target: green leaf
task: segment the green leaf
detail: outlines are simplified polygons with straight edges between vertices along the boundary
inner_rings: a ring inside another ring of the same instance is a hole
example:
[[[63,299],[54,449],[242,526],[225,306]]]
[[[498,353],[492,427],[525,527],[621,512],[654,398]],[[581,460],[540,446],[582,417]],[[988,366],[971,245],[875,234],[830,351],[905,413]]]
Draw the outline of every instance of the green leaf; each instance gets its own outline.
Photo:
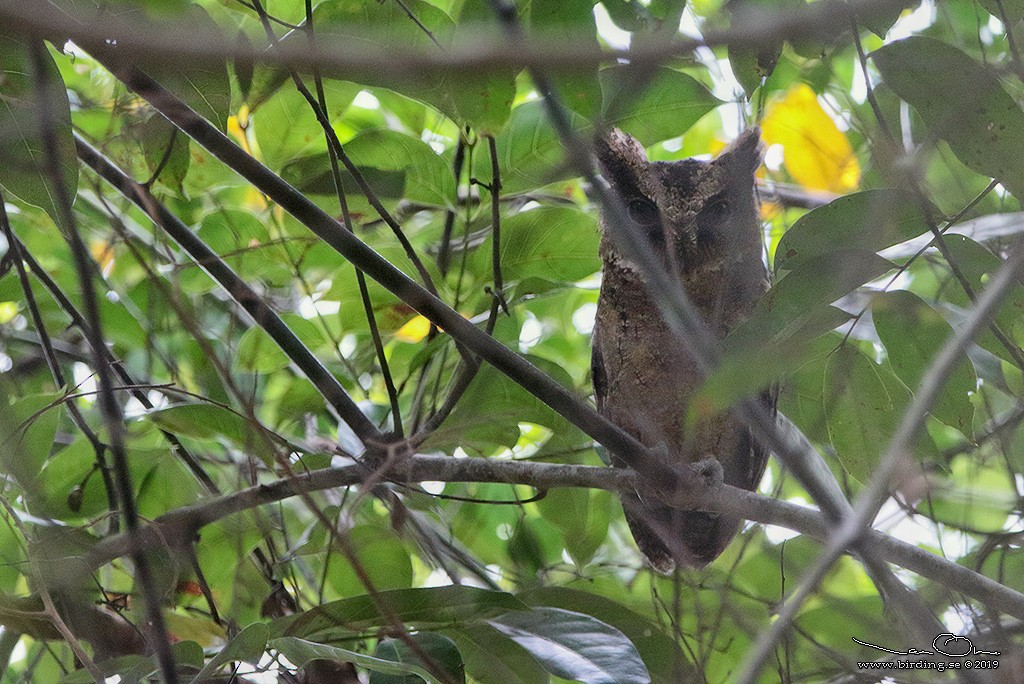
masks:
[[[427,628],[490,618],[510,611],[525,610],[526,606],[511,594],[465,586],[454,585],[443,587],[381,591],[374,597],[364,595],[323,604],[308,611],[276,620],[271,625],[271,636],[292,636],[326,641],[331,634],[348,635],[372,628],[388,625],[390,616],[411,626]],[[383,614],[375,600],[385,607],[387,615]]]
[[[532,0],[530,7],[530,21],[533,35],[555,39],[560,36],[572,35],[575,43],[589,46],[595,50],[599,49],[593,10],[594,0]],[[572,110],[591,120],[601,108],[601,87],[595,70],[561,74],[554,74],[551,78],[562,102]]]
[[[254,454],[268,464],[275,462],[276,451],[287,447],[281,444],[278,439],[229,409],[213,404],[184,404],[162,409],[158,409],[145,413],[145,419],[172,433],[203,439],[221,438],[245,452]]]
[[[429,660],[434,669],[443,673],[452,684],[465,683],[466,679],[463,661],[455,642],[446,636],[429,632],[422,632],[408,636]],[[373,657],[398,663],[420,666],[427,670],[426,665],[417,653],[402,639],[384,639],[378,643]],[[369,680],[370,684],[418,684],[421,678],[415,675],[396,675],[377,671],[371,673]]]
[[[634,645],[618,630],[590,616],[554,608],[535,608],[527,612],[510,613],[488,620],[488,624],[529,651],[550,673],[565,679],[585,681],[589,684],[649,684],[650,676]]]
[[[769,34],[758,44],[728,45],[728,57],[733,73],[749,97],[761,83],[762,79],[771,76],[782,52],[783,41]],[[755,25],[758,19],[798,9],[805,4],[802,0],[740,0],[727,5],[732,15],[732,27]]]
[[[654,23],[654,19],[647,7],[642,4],[637,0],[601,0],[601,4],[605,7],[613,23],[622,30],[630,32],[636,32],[644,30]]]
[[[531,101],[518,106],[513,110],[507,123],[495,140],[503,194],[513,194],[525,192],[571,176],[572,172],[565,168],[559,168],[565,156],[558,136],[550,125],[542,101]],[[478,153],[474,157],[473,175],[482,182],[490,183],[492,176],[490,154]],[[570,111],[569,116],[572,126],[578,130],[586,130],[589,125],[586,119]]]
[[[977,294],[984,290],[990,277],[1003,264],[1002,260],[985,247],[965,237],[958,235],[948,235],[945,239],[947,251],[963,277]],[[1024,332],[1021,328],[1022,312],[1024,312],[1024,286],[1017,284],[1010,291],[994,317],[994,322],[1019,345],[1024,341]],[[990,328],[986,328],[975,339],[976,343],[986,350],[1011,363],[1015,363],[1013,356],[999,340]],[[959,283],[942,292],[943,300],[965,309],[974,306]]]
[[[291,362],[287,355],[262,327],[253,326],[244,333],[239,342],[234,363],[235,367],[248,371],[265,374],[286,368]],[[323,335],[313,322],[297,314],[282,314],[281,319],[302,342],[310,347],[315,348],[323,342]]]
[[[366,3],[353,0],[336,0],[321,3],[314,9],[314,24],[319,35],[357,44],[371,40],[380,49],[436,51],[441,54],[450,46],[457,31],[456,25],[444,11],[423,0],[406,0],[402,3]],[[500,67],[488,71],[466,72],[430,72],[418,75],[415,80],[394,75],[388,69],[344,75],[366,85],[383,87],[433,106],[458,122],[468,124],[484,133],[496,133],[507,120],[515,93],[515,73],[519,70],[512,67]],[[308,40],[303,31],[292,31],[280,43]]]
[[[265,163],[273,169],[280,169],[288,162],[311,152],[322,152],[326,155],[327,144],[324,131],[306,99],[289,82],[251,114],[251,118],[260,152]],[[343,81],[325,80],[324,85],[328,119],[333,123],[340,119],[360,89],[358,85]],[[328,169],[325,156],[323,169]]]
[[[190,166],[189,138],[160,115],[154,115],[133,131],[142,146],[147,167],[152,174],[160,169],[158,180],[179,193],[183,192],[182,184]]]
[[[353,663],[373,671],[396,675],[415,674],[427,682],[441,684],[428,671],[418,665],[401,663],[368,655],[345,649],[292,637],[281,637],[270,640],[270,647],[280,652],[290,661],[299,667],[311,661],[320,659]]]
[[[969,168],[999,180],[1019,198],[1024,192],[1024,111],[1002,87],[998,78],[990,68],[977,63],[960,50],[939,40],[917,36],[884,45],[871,55],[887,86],[916,109],[933,134],[946,141],[954,152]]]
[[[960,558],[958,562],[962,565],[977,571],[1015,591],[1024,591],[1024,549],[1014,545],[999,545],[994,548],[988,545],[981,545],[977,550]],[[947,601],[955,601],[955,597],[949,592],[944,591],[942,598]]]
[[[544,607],[564,609],[586,614],[621,631],[634,645],[648,670],[653,684],[674,684],[679,681],[678,665],[689,660],[676,641],[666,634],[664,627],[618,602],[593,591],[585,591],[564,587],[543,587],[520,594],[520,598],[536,608]]]
[[[1004,531],[1016,507],[1017,497],[1011,476],[1001,462],[994,466],[981,463],[975,454],[958,456],[950,464],[950,472],[944,486],[939,486],[917,505],[921,512],[936,521],[984,533],[997,534]]]
[[[456,183],[449,164],[427,144],[409,135],[385,129],[373,129],[362,132],[344,146],[346,152],[356,165],[386,171],[403,171],[405,176],[404,199],[447,208],[455,208]]]
[[[542,207],[516,214],[503,220],[501,226],[501,251],[500,260],[503,278],[507,284],[535,277],[570,283],[574,283],[600,270],[598,247],[600,239],[599,227],[594,214],[567,207]],[[476,272],[489,274],[491,270],[493,237],[489,237],[474,254]]]
[[[889,362],[897,376],[912,390],[916,390],[929,365],[953,333],[952,328],[935,310],[911,292],[903,291],[892,291],[877,295],[873,300],[871,310],[875,328],[885,347]],[[977,379],[968,358],[964,355],[961,360],[947,376],[945,390],[932,408],[933,415],[947,424],[969,435],[972,429],[974,410],[968,395],[975,390]]]
[[[5,406],[0,419],[0,463],[5,473],[11,474],[19,485],[30,493],[37,487],[37,479],[53,448],[56,431],[64,408],[59,402],[63,395],[46,394],[26,397],[15,401],[9,406]]]
[[[843,467],[853,478],[862,483],[867,482],[897,428],[904,402],[901,397],[893,397],[892,388],[881,378],[882,370],[859,351],[848,345],[843,345],[830,356],[826,364],[824,385],[825,409],[830,440]]]
[[[616,66],[602,70],[599,74],[603,95],[603,118],[608,125],[619,127],[647,145],[683,134],[703,116],[722,103],[702,85],[690,76],[666,67],[659,67],[650,74],[650,80],[642,91],[637,91],[636,72],[629,66]],[[496,139],[503,193],[514,194],[531,190],[577,175],[575,169],[565,164],[563,148],[558,136],[549,124],[543,101],[530,101],[514,108],[508,122]],[[477,153],[472,171],[475,177],[489,183],[492,174],[489,155]],[[570,122],[581,136],[591,135],[592,123],[575,112],[570,112]]]
[[[349,531],[349,545],[355,552],[355,556],[362,568],[372,580],[375,590],[407,589],[412,585],[413,569],[409,552],[394,531],[375,525],[358,525]],[[351,562],[342,554],[333,552],[327,572],[328,583],[341,595],[352,595],[366,590]]]
[[[847,249],[878,251],[916,237],[928,231],[918,204],[908,200],[906,192],[901,190],[879,189],[865,191],[841,197],[804,215],[783,235],[775,252],[774,267],[776,272],[791,270],[813,258]]]
[[[638,71],[627,65],[618,65],[601,70],[600,76],[604,97],[603,109],[606,122],[625,131],[647,146],[657,142],[682,135],[702,117],[723,103],[711,94],[705,86],[689,75],[666,67],[658,67],[648,74],[649,81],[640,81],[644,87],[638,93],[637,86]]]
[[[227,123],[231,110],[231,97],[230,78],[226,62],[222,64],[197,66],[186,59],[165,60],[166,66],[148,67],[156,80],[179,96],[188,105],[222,131],[227,131]],[[215,35],[220,29],[201,6],[190,4],[186,13],[180,20],[185,25],[191,26],[202,35]]]
[[[563,488],[548,491],[546,496],[538,502],[538,507],[542,515],[559,529],[562,534],[566,548],[573,559],[579,566],[587,563],[607,537],[611,508],[613,499],[607,491]]]
[[[266,648],[269,635],[269,627],[264,623],[257,622],[246,627],[217,653],[192,680],[196,684],[211,676],[221,667],[229,662],[240,661],[258,663]]]
[[[1012,26],[1024,18],[1024,0],[978,0],[978,3],[990,14],[994,17],[1005,23],[1008,21]]]
[[[554,432],[548,444],[571,447],[592,441],[553,410],[492,366],[487,365],[480,370],[463,397],[447,420],[427,439],[422,448],[443,450],[457,446],[481,453],[489,453],[501,446],[510,448],[516,444],[520,436],[519,424],[523,422],[535,423],[549,428]],[[571,387],[573,382],[564,369],[546,359],[530,356],[529,361],[562,384]]]
[[[466,671],[481,684],[548,684],[550,679],[547,673],[527,651],[485,623],[470,622],[445,629],[443,633],[454,640],[464,660]]]
[[[7,193],[28,204],[38,207],[47,213],[56,225],[68,230],[60,213],[57,191],[47,168],[39,116],[39,93],[31,77],[33,69],[27,45],[20,40],[0,33],[0,139],[0,146],[4,151],[0,171],[0,185]],[[48,51],[44,50],[42,67],[50,85],[46,98],[53,127],[62,188],[58,189],[73,202],[77,193],[78,179],[78,166],[71,124],[70,105],[61,75]]]
[[[820,321],[842,321],[826,309],[828,305],[867,282],[881,276],[894,267],[892,263],[868,251],[847,249],[809,259],[786,274],[759,300],[751,317],[732,331],[725,342],[727,350],[735,352],[754,349],[771,339],[773,345],[780,345],[810,326],[820,329]]]
[[[280,174],[283,179],[303,193],[335,196],[337,193],[328,153],[319,153],[296,157],[282,167]],[[384,171],[372,167],[359,169],[361,175],[378,199],[387,200],[397,200],[406,197],[406,174],[404,169],[399,171]],[[354,198],[361,198],[363,194],[353,175],[347,169],[339,168],[342,185],[346,192],[351,211]]]

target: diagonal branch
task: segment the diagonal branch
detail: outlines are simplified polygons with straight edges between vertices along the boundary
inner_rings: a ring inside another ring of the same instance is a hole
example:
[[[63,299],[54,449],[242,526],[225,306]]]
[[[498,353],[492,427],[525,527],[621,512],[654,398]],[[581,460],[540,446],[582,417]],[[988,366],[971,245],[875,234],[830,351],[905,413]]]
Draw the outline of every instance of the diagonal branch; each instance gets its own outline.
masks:
[[[141,185],[133,180],[76,133],[75,138],[79,158],[149,216],[154,223],[174,239],[235,301],[259,326],[265,330],[317,389],[329,404],[363,441],[378,439],[382,436],[378,429],[360,410],[337,380],[309,350],[255,291],[194,233]]]
[[[65,184],[57,144],[56,122],[53,116],[56,106],[51,103],[53,84],[46,62],[49,57],[45,44],[40,40],[32,40],[29,46],[31,71],[36,91],[43,152],[41,163],[55,197],[62,230],[69,245],[78,276],[88,328],[88,340],[93,352],[93,361],[98,378],[98,405],[107,432],[118,502],[128,535],[134,536],[139,526],[139,517],[126,450],[124,416],[113,389],[112,372],[108,357],[102,351],[105,346],[101,325],[101,317],[88,249],[79,233],[71,197]],[[141,548],[133,557],[144,599],[146,615],[153,629],[152,644],[165,684],[177,684],[175,657],[171,650],[166,627],[162,614],[160,597],[149,561]]]
[[[88,45],[94,56],[129,87],[145,99],[180,129],[273,200],[349,261],[471,351],[522,386],[584,432],[620,456],[623,460],[668,491],[677,490],[684,478],[692,488],[699,488],[698,478],[688,472],[681,473],[665,464],[631,436],[599,414],[571,391],[552,379],[526,360],[487,334],[407,276],[351,233],[340,228],[337,221],[244,151],[170,92],[144,73],[124,64],[102,45]]]
[[[608,223],[613,227],[611,235],[621,253],[639,267],[649,294],[657,305],[666,323],[688,350],[698,372],[706,376],[718,366],[720,357],[719,344],[678,281],[668,273],[652,250],[645,249],[646,241],[637,224],[631,220],[621,199],[611,188],[605,179],[595,173],[593,157],[589,147],[572,126],[568,113],[544,71],[535,66],[529,70],[537,90],[542,96],[548,116],[566,151],[569,161],[581,175],[589,188],[589,193],[605,213]],[[835,485],[831,471],[817,467],[820,459],[815,449],[794,429],[778,429],[775,417],[758,402],[744,399],[732,408],[733,413],[749,428],[755,439],[773,451],[812,497],[829,519],[836,523],[849,516],[851,506]],[[853,544],[854,548],[883,595],[898,603],[910,628],[928,630],[942,626],[932,613],[876,556],[873,549],[863,544]],[[508,0],[490,0],[494,13],[511,40],[522,41],[525,37],[515,6]]]
[[[801,584],[779,612],[777,621],[760,637],[746,663],[743,674],[738,681],[747,682],[755,681],[757,673],[767,660],[784,631],[791,624],[796,612],[846,548],[870,534],[870,525],[895,482],[896,473],[908,457],[913,444],[919,436],[928,414],[946,383],[952,369],[960,360],[975,337],[990,321],[996,310],[1010,291],[1019,283],[1018,277],[1024,268],[1024,239],[1018,239],[1007,258],[978,299],[978,303],[963,326],[953,334],[933,361],[923,378],[911,404],[905,413],[898,429],[866,488],[858,497],[851,514],[835,532],[813,568],[807,572]]]

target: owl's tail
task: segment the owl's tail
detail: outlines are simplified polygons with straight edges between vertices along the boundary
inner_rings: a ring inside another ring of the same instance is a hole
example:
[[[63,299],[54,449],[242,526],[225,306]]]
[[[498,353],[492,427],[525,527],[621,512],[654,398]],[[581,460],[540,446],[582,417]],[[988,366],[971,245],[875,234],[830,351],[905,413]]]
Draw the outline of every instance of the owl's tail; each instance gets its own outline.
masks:
[[[702,568],[715,559],[724,549],[739,529],[742,520],[735,516],[695,511],[682,511],[658,504],[646,503],[634,494],[622,494],[622,501],[626,519],[637,546],[655,570],[663,574],[671,574],[676,567]]]

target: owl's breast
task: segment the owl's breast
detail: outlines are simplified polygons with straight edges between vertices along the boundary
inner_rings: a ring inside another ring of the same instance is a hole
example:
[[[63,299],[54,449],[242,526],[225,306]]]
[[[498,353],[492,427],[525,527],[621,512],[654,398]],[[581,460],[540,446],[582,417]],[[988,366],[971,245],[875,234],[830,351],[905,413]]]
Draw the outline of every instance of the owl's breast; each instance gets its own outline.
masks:
[[[606,271],[598,306],[593,337],[593,358],[595,394],[600,412],[649,447],[664,446],[673,462],[693,462],[715,455],[729,471],[729,462],[734,454],[743,452],[742,440],[747,432],[728,412],[702,414],[693,403],[694,397],[703,384],[702,374],[689,351],[677,335],[670,330],[642,284]]]

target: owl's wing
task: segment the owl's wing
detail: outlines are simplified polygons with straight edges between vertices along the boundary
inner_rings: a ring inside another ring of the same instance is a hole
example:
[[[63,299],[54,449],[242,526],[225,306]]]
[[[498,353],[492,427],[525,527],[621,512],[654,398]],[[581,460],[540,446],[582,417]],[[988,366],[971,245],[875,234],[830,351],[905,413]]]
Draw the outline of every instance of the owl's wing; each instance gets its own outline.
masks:
[[[756,489],[762,478],[770,453],[769,449],[753,436],[749,428],[745,427],[738,428],[744,431],[744,439],[742,439],[733,459],[724,464],[724,479],[726,483],[752,491]],[[772,386],[762,392],[758,398],[758,402],[774,417],[777,409],[778,386]]]
[[[592,355],[591,360],[592,382],[596,404],[599,412],[603,411],[605,399],[607,395],[607,377],[605,364],[601,349],[600,340],[596,327],[592,336]]]

